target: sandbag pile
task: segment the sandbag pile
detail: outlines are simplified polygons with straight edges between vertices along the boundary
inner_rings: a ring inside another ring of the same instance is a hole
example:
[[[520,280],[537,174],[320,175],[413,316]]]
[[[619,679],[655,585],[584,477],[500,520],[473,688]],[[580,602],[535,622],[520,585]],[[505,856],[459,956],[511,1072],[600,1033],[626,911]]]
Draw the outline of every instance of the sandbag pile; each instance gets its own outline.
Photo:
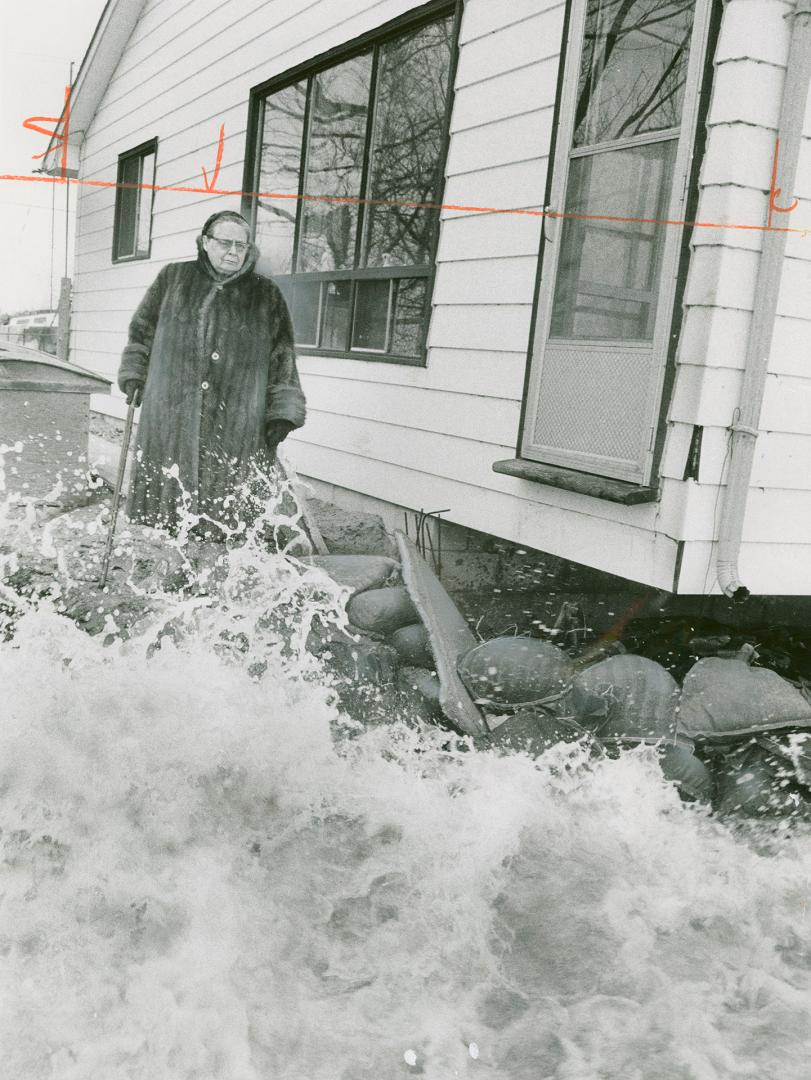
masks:
[[[479,743],[502,752],[522,752],[537,756],[560,742],[586,742],[598,756],[642,744],[658,746],[663,775],[675,784],[684,798],[709,803],[718,811],[757,817],[811,812],[811,704],[792,684],[772,670],[752,666],[757,656],[750,645],[729,659],[711,655],[696,662],[679,685],[667,668],[647,657],[626,653],[573,657],[549,640],[505,635],[476,645],[458,659],[458,674],[474,701],[488,716],[490,731]],[[368,555],[312,557],[309,561],[352,590],[346,609],[353,633],[314,640],[312,648],[337,675],[342,702],[348,711],[368,724],[398,719],[445,723],[439,704],[439,685],[427,632],[391,558]]]

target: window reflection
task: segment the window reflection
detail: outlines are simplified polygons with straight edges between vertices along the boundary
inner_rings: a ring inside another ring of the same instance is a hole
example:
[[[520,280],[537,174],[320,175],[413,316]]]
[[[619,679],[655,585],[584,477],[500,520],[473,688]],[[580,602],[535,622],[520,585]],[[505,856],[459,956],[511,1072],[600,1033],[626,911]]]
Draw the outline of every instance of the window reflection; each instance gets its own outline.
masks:
[[[297,209],[297,198],[275,199],[267,197],[274,192],[298,197],[307,84],[303,80],[268,97],[265,102],[256,217],[256,241],[265,256],[269,257],[274,275],[292,272],[293,250]]]
[[[301,271],[344,269],[353,267],[355,262],[355,244],[365,143],[372,56],[367,53],[318,74],[313,81],[309,138],[304,193],[314,199],[306,199],[302,208],[303,222],[297,269]],[[348,198],[351,202],[343,203],[330,200]]]
[[[578,147],[676,127],[680,121],[695,0],[589,0],[575,118],[574,146]]]
[[[432,203],[438,188],[447,89],[451,26],[450,19],[444,19],[407,36],[387,43],[381,48],[377,92],[377,101],[370,167],[369,198],[387,203],[368,207],[365,243],[365,261],[369,266],[428,265],[438,211],[399,204],[406,203]]]
[[[550,335],[557,338],[652,340],[653,334],[663,238],[675,140],[666,141],[574,158],[570,163],[566,214],[620,218],[625,220],[585,220],[569,217],[563,225]]]

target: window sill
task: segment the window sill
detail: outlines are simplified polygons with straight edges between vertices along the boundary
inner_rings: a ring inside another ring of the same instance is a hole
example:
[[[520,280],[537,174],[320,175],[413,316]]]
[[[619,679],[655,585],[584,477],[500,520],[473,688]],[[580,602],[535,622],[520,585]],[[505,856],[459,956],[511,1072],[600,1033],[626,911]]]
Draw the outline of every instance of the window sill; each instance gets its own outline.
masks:
[[[517,477],[526,480],[626,505],[634,505],[656,501],[659,490],[655,487],[636,485],[632,483],[601,477],[564,468],[544,464],[519,458],[493,462],[493,472]]]
[[[299,358],[314,357],[325,357],[333,359],[348,359],[371,362],[419,367],[426,367],[425,357],[407,357],[381,353],[319,348],[297,344],[295,348]]]

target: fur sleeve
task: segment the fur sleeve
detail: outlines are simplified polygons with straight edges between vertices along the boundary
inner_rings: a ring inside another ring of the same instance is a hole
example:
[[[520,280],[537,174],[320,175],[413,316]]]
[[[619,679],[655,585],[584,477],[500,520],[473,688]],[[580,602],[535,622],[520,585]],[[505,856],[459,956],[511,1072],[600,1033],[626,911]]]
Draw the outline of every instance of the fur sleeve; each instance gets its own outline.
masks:
[[[284,420],[298,428],[304,424],[306,413],[305,398],[302,391],[297,366],[292,323],[286,303],[278,287],[273,284],[274,298],[273,308],[274,329],[270,359],[266,416],[267,421]]]
[[[147,291],[132,318],[129,327],[128,343],[123,350],[117,378],[119,388],[124,390],[127,382],[133,379],[146,381],[151,347],[154,337],[161,306],[166,290],[169,267],[163,267]]]

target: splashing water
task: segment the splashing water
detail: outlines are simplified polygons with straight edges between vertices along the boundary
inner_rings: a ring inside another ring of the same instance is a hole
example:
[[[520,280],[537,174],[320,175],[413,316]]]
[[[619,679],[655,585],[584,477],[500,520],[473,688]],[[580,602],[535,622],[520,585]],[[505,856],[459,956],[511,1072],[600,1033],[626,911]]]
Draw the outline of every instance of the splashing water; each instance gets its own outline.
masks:
[[[428,1080],[481,1077],[491,1080],[797,1080],[808,1075],[811,957],[807,944],[811,838],[796,828],[748,838],[678,800],[649,750],[595,763],[577,748],[559,746],[538,760],[478,752],[444,733],[396,723],[343,738],[333,693],[290,640],[301,640],[314,619],[340,624],[342,593],[290,557],[266,555],[250,544],[239,550],[215,594],[177,601],[126,642],[112,635],[90,637],[44,602],[23,614],[0,652],[3,721],[0,730],[0,954],[2,958],[0,1037],[4,1075],[22,1080],[387,1080],[416,1074]],[[163,635],[169,615],[181,632]]]

